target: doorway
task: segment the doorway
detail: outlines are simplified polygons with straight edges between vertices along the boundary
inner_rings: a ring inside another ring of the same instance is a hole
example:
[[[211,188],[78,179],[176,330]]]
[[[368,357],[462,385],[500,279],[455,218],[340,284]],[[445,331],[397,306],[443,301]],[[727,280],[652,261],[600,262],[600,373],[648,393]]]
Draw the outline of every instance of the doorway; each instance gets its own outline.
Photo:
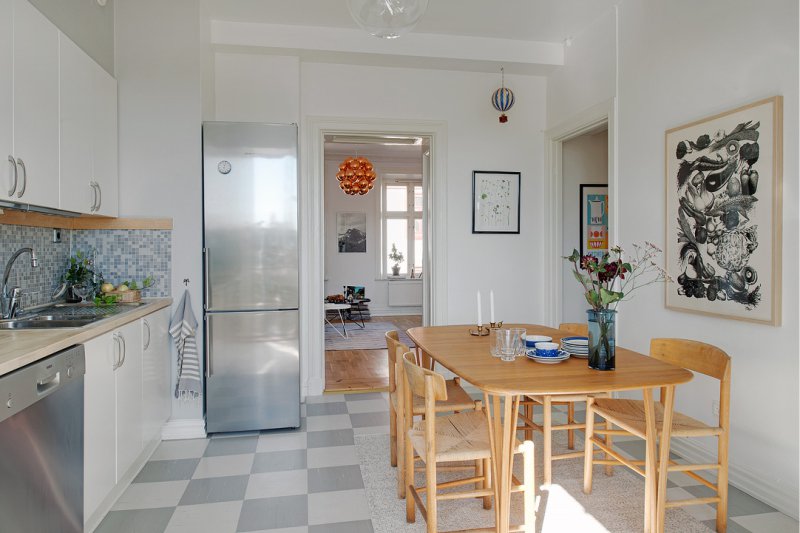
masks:
[[[387,389],[389,372],[385,338],[386,331],[396,330],[405,344],[410,342],[405,335],[406,329],[423,325],[427,308],[423,284],[429,259],[425,227],[429,216],[427,157],[430,153],[430,138],[422,136],[390,134],[355,135],[330,133],[324,136],[324,161],[323,188],[325,325],[324,330],[325,370],[325,392],[365,392]]]

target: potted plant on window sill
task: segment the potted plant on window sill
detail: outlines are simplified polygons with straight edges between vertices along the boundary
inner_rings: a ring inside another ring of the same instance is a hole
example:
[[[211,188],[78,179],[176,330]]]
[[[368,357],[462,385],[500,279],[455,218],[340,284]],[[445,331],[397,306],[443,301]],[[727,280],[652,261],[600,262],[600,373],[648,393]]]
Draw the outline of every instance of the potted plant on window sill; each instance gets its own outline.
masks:
[[[391,268],[393,277],[400,277],[400,265],[404,259],[404,254],[398,251],[394,242],[393,244],[390,253],[389,252],[388,257],[393,264]]]
[[[588,343],[589,367],[599,370],[615,370],[615,331],[616,309],[620,302],[629,298],[636,289],[655,283],[673,281],[666,271],[655,262],[655,258],[661,253],[661,249],[648,241],[643,245],[634,244],[634,255],[627,261],[623,260],[624,250],[620,247],[615,247],[599,256],[587,255],[581,256],[577,250],[564,259],[572,263],[574,276],[583,285],[585,297],[591,308],[587,310],[589,335]]]

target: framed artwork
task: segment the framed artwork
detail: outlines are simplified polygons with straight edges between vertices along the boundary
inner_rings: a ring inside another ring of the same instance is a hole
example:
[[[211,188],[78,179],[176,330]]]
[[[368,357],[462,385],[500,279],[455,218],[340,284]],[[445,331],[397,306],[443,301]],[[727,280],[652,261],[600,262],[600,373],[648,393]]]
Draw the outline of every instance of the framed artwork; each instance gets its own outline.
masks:
[[[520,172],[484,171],[473,171],[472,234],[482,233],[495,234],[503,233],[520,234],[520,180],[521,176]]]
[[[776,325],[780,324],[781,296],[782,118],[782,96],[776,96],[666,131],[665,137],[666,159],[666,268],[677,282],[666,284],[666,306],[671,309]]]
[[[343,212],[337,214],[337,229],[338,249],[339,253],[366,253],[366,212]]]
[[[609,237],[608,232],[608,185],[580,184],[580,255],[592,255],[601,258],[604,253],[608,252]]]

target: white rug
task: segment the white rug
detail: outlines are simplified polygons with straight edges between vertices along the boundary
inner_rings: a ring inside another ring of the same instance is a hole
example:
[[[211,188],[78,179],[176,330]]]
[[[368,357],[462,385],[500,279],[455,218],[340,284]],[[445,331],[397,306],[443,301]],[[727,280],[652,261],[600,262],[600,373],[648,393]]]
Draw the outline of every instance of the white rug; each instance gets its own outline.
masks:
[[[536,531],[544,533],[620,533],[641,532],[643,528],[644,480],[625,468],[616,468],[614,476],[606,476],[601,466],[596,467],[592,495],[583,494],[583,463],[579,459],[554,462],[553,475],[554,482],[547,490],[537,489],[537,514]],[[418,511],[416,524],[408,524],[405,519],[405,501],[396,498],[396,470],[388,464],[388,435],[356,435],[355,441],[375,533],[425,532],[425,523]],[[479,499],[439,502],[439,531],[447,531],[479,527],[492,527],[494,520],[493,510],[484,510]],[[709,529],[680,508],[666,510],[666,531],[684,533],[709,533]],[[520,523],[522,515],[522,495],[513,495],[512,510],[512,523]],[[537,486],[541,485],[541,433],[535,437]],[[522,480],[520,456],[514,470],[518,478]],[[558,442],[561,436],[558,431],[553,438]],[[439,480],[448,479],[448,475],[442,474]]]
[[[346,322],[347,337],[342,337],[340,333],[342,326],[338,319],[330,318],[336,329],[330,325],[325,324],[325,350],[352,350],[385,349],[386,345],[385,332],[398,329],[395,325],[389,322],[376,322],[366,321],[363,329],[351,322]],[[398,333],[400,341],[409,346],[414,345],[404,331],[399,329]]]

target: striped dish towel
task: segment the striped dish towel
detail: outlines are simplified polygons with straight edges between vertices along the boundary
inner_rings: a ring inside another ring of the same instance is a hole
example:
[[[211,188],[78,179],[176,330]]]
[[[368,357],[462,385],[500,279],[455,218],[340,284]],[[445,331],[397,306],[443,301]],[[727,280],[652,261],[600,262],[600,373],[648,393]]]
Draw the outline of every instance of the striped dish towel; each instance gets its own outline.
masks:
[[[198,400],[202,393],[202,386],[197,345],[195,337],[198,323],[193,312],[189,293],[186,290],[170,322],[169,332],[173,339],[178,353],[178,376],[175,393],[175,397],[186,400]]]

